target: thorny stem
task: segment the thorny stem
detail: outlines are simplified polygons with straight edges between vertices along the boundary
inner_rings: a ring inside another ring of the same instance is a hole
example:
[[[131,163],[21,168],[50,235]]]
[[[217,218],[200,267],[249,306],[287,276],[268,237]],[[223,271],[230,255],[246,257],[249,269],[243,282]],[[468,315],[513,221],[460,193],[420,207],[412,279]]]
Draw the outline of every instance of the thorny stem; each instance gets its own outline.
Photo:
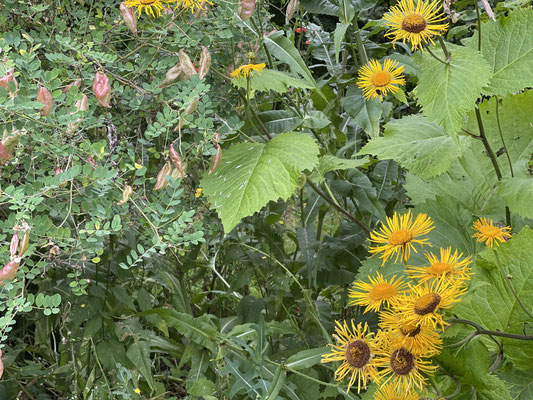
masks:
[[[446,62],[446,64],[448,64],[450,60],[450,55],[447,49],[444,41],[441,36],[438,36],[438,39],[441,46],[443,50],[445,56]]]
[[[493,165],[498,181],[501,181],[502,177],[501,171],[498,164],[496,156],[491,147],[486,136],[483,124],[481,117],[481,114],[478,107],[476,106],[475,111],[478,127],[482,142]],[[506,219],[506,225],[511,227],[511,221],[510,212],[508,206],[505,207]]]
[[[367,227],[354,217],[347,211],[343,208],[337,204],[330,198],[316,187],[316,185],[308,179],[306,181],[309,186],[321,197],[327,202],[349,219],[353,222],[357,224],[365,233],[369,238],[370,232]]]

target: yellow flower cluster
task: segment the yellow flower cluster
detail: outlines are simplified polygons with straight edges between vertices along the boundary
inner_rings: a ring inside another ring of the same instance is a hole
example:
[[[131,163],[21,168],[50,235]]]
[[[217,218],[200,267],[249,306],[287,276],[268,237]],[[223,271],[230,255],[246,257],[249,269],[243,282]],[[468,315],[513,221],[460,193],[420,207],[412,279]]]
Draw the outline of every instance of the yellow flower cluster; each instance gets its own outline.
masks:
[[[203,9],[206,4],[214,4],[208,0],[126,0],[125,2],[127,6],[131,8],[133,7],[137,8],[137,12],[139,16],[145,11],[146,15],[150,15],[155,18],[160,16],[162,11],[169,5],[173,5],[175,2],[175,9],[179,8],[193,12],[199,9]]]
[[[447,324],[442,313],[457,303],[466,292],[471,273],[471,257],[465,257],[456,250],[452,252],[451,247],[441,248],[438,255],[426,251],[427,266],[418,267],[406,264],[412,251],[416,252],[415,246],[431,245],[425,236],[433,229],[433,222],[426,214],[419,214],[414,220],[410,211],[403,215],[394,214],[380,230],[372,232],[370,240],[375,245],[370,247],[371,253],[380,255],[384,263],[390,259],[401,260],[406,266],[405,277],[395,275],[386,280],[379,272],[368,278],[368,282],[357,280],[349,292],[349,305],[366,307],[363,312],[379,312],[379,331],[375,334],[370,332],[367,325],[336,321],[335,334],[336,344],[331,345],[331,352],[323,355],[322,362],[343,361],[335,373],[335,379],[341,381],[348,377],[348,389],[357,386],[358,393],[370,381],[378,383],[379,389],[374,395],[374,400],[387,400],[391,399],[414,400],[419,398],[417,391],[422,390],[426,384],[425,376],[434,372],[437,368],[430,359],[442,350],[441,334]],[[476,232],[473,237],[490,245],[495,241],[504,241],[511,237],[508,228],[496,228],[491,221],[480,219],[473,225]],[[411,278],[414,283],[405,282],[405,278]]]

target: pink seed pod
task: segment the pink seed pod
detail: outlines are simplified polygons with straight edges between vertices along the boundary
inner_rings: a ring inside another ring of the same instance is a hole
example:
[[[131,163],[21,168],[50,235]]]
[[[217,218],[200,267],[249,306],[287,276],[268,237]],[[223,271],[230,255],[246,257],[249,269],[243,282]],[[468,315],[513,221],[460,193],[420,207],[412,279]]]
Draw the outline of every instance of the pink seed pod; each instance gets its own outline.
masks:
[[[11,259],[13,259],[17,253],[18,248],[19,244],[19,238],[17,233],[15,232],[11,240],[10,245],[10,251]]]
[[[178,53],[179,58],[179,62],[181,66],[183,72],[182,79],[184,80],[188,79],[192,76],[198,74],[195,67],[187,53],[186,53],[184,49],[181,49]]]
[[[126,26],[129,30],[132,33],[136,35],[137,33],[137,17],[133,9],[127,6],[126,2],[122,2],[119,7],[121,15],[124,21]]]
[[[213,156],[212,165],[212,166],[209,172],[207,173],[210,175],[214,172],[222,160],[222,151],[220,146],[217,142],[216,147],[217,145],[217,153]]]
[[[61,92],[65,94],[68,93],[73,86],[77,87],[79,89],[81,86],[82,81],[79,79],[76,80],[65,87]]]
[[[95,75],[93,82],[93,91],[97,100],[103,107],[107,108],[111,108],[110,103],[110,99],[111,89],[109,84],[109,80],[105,73],[98,71]]]
[[[117,204],[117,205],[121,205],[127,202],[133,192],[133,191],[132,187],[128,184],[127,183],[124,187],[122,194],[122,198]]]
[[[12,157],[8,152],[4,146],[2,142],[0,142],[0,165],[1,165],[5,164],[8,160],[12,158]]]
[[[183,73],[182,68],[179,62],[178,63],[169,69],[166,73],[165,78],[160,86],[161,87],[170,83],[179,78],[182,74]]]
[[[14,76],[14,71],[10,70],[7,74],[6,76],[0,77],[0,87],[3,87],[8,93],[12,98],[15,97],[18,90],[18,84],[15,77]],[[12,80],[13,81],[15,85],[15,91],[13,94],[9,89],[9,84]]]
[[[211,63],[211,56],[208,50],[205,46],[202,46],[198,72],[200,79],[204,78],[208,73],[210,69]]]
[[[239,17],[244,21],[248,20],[253,14],[255,8],[256,0],[240,0],[239,3],[238,9]]]
[[[22,258],[28,247],[29,243],[29,231],[25,231],[22,239],[20,243],[19,253],[17,257]]]
[[[156,179],[156,185],[155,185],[153,190],[155,191],[160,190],[164,188],[168,185],[168,182],[165,178],[166,176],[171,174],[172,169],[172,165],[169,159],[166,162],[159,172]]]
[[[41,86],[38,91],[37,94],[37,101],[41,102],[44,106],[45,107],[41,108],[40,112],[42,116],[48,116],[50,113],[53,107],[54,103],[52,96],[48,89],[45,88]]]
[[[170,157],[181,177],[182,179],[186,176],[181,158],[174,148],[173,143],[170,146],[169,151]]]
[[[8,262],[0,271],[0,287],[3,283],[3,281],[7,279],[12,280],[15,278],[20,262],[21,258],[16,258]]]

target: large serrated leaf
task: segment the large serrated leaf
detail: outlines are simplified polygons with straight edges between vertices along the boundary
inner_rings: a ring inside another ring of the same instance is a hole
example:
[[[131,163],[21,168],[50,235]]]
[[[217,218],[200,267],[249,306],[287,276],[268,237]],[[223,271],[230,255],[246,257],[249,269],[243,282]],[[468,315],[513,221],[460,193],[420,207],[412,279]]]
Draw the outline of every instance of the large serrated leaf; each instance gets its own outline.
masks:
[[[292,76],[283,72],[269,69],[265,69],[260,74],[256,73],[253,73],[251,79],[251,90],[266,91],[272,90],[281,93],[289,92],[292,88],[313,88],[316,86],[306,81]],[[243,89],[247,89],[247,79],[241,76],[232,79],[232,84],[235,86]]]
[[[533,322],[516,298],[510,288],[506,277],[511,276],[510,283],[523,306],[533,312],[533,271],[531,257],[531,250],[533,246],[533,230],[527,226],[507,242],[493,249],[488,249],[477,256],[475,271],[470,284],[478,288],[453,309],[462,318],[468,319],[478,323],[486,329],[510,333],[531,335],[533,331]],[[516,366],[531,370],[533,366],[531,362],[533,358],[533,347],[529,341],[506,339],[504,346],[506,357],[513,362]]]
[[[341,105],[348,114],[360,128],[361,128],[371,137],[375,137],[379,136],[380,128],[379,124],[383,113],[387,114],[390,110],[391,104],[387,102],[382,102],[377,99],[367,100],[364,98],[360,89],[352,85],[348,90],[345,96],[341,100]]]
[[[238,224],[241,219],[258,211],[270,201],[280,199],[284,200],[291,196],[298,183],[301,172],[305,169],[313,169],[318,161],[318,147],[313,138],[307,134],[285,133],[274,137],[268,144],[258,143],[241,143],[233,146],[223,151],[222,162],[214,174],[205,176],[201,182],[204,192],[209,199],[211,208],[217,210],[223,224],[225,232],[229,232]]]
[[[414,115],[389,122],[385,127],[384,136],[372,139],[361,149],[360,154],[372,154],[383,160],[392,159],[412,173],[425,179],[437,176],[448,170],[453,162],[462,154],[464,147],[455,141],[438,125],[419,115]],[[466,137],[462,137],[462,140],[471,140]]]
[[[447,44],[450,52],[450,59],[449,64],[444,64],[434,58],[426,52],[422,53],[416,53],[413,57],[421,67],[421,71],[416,92],[419,104],[425,116],[443,126],[447,132],[457,138],[457,132],[462,128],[465,113],[473,109],[483,87],[487,85],[490,77],[490,71],[489,64],[477,50],[465,47]],[[444,59],[442,50],[433,49],[439,58]]]
[[[525,218],[529,218],[533,219],[533,176],[526,176],[522,177],[512,177],[504,178],[499,184],[498,190],[500,195],[509,207],[511,211],[516,213]]]
[[[492,77],[483,92],[492,95],[504,95],[518,92],[524,88],[533,86],[533,49],[533,8],[517,8],[506,17],[501,15],[496,22],[491,20],[481,25],[482,39],[481,52],[490,65]],[[478,32],[466,43],[469,47],[477,49],[478,41]]]

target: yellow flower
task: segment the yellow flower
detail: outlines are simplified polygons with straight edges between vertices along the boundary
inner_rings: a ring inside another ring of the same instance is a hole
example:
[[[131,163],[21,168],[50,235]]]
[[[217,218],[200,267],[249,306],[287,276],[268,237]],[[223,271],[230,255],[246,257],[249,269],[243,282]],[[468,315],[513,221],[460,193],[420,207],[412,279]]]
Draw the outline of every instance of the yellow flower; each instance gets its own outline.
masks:
[[[335,380],[342,381],[346,376],[350,375],[347,392],[357,380],[357,392],[360,393],[361,386],[366,389],[368,380],[378,382],[378,373],[375,366],[374,351],[373,334],[369,332],[367,322],[363,326],[360,322],[356,328],[352,319],[351,326],[351,331],[345,320],[342,324],[337,321],[335,329],[336,333],[337,345],[329,344],[332,347],[331,352],[322,356],[322,363],[337,361],[342,361],[341,365],[335,372]]]
[[[415,280],[420,279],[420,282],[424,282],[441,279],[451,283],[458,281],[465,281],[470,279],[471,270],[468,266],[471,262],[471,256],[461,259],[463,255],[456,250],[452,255],[450,246],[446,249],[440,247],[440,259],[432,253],[426,253],[426,257],[430,264],[430,267],[409,267],[408,270],[410,276]]]
[[[370,240],[379,245],[375,246],[370,246],[369,251],[373,254],[384,253],[380,256],[383,260],[382,265],[386,263],[388,259],[392,257],[396,254],[395,262],[397,262],[401,251],[401,259],[404,263],[409,259],[411,250],[416,251],[414,244],[418,244],[422,246],[426,244],[431,246],[427,239],[416,239],[419,237],[427,234],[434,228],[432,220],[425,213],[418,214],[414,222],[412,220],[411,209],[408,213],[400,216],[396,212],[392,218],[387,217],[386,222],[386,226],[381,227],[381,232],[377,231],[371,232]]]
[[[262,64],[251,64],[243,65],[239,67],[229,74],[233,78],[234,78],[238,76],[242,76],[246,78],[247,78],[251,71],[256,71],[260,74],[261,71],[266,67],[265,63],[260,63]]]
[[[140,394],[141,392],[142,391],[138,388],[135,388],[134,391],[136,394]]]
[[[437,332],[430,327],[414,324],[411,322],[406,322],[402,319],[401,315],[395,312],[386,310],[379,313],[380,321],[379,325],[393,341],[394,339],[408,350],[417,355],[432,356],[440,353],[442,346],[442,340]]]
[[[211,1],[207,0],[166,0],[170,3],[176,2],[176,7],[174,8],[181,8],[190,10],[193,14],[196,10],[200,9],[204,9],[204,7],[206,3],[212,5],[214,4]]]
[[[160,16],[161,12],[164,8],[165,0],[126,0],[126,6],[131,7],[137,7],[137,12],[140,17],[143,9],[147,15],[152,15],[152,17]],[[155,8],[155,13],[153,12]]]
[[[376,353],[376,365],[381,368],[379,373],[380,379],[385,379],[388,375],[388,378],[382,385],[389,383],[394,388],[398,391],[408,391],[415,387],[422,389],[425,384],[425,379],[421,374],[431,374],[437,367],[430,364],[430,362],[422,357],[415,354],[402,345],[392,340],[384,340]]]
[[[374,400],[417,400],[420,398],[416,392],[406,390],[401,387],[398,388],[391,384],[387,384],[380,387],[378,391],[374,395]]]
[[[366,306],[365,313],[369,311],[379,311],[382,305],[390,305],[395,298],[404,291],[407,285],[401,278],[395,279],[395,275],[388,281],[384,279],[382,275],[378,272],[375,278],[369,277],[370,283],[364,282],[360,280],[353,283],[353,288],[349,290],[349,300],[348,305],[353,305]]]
[[[395,310],[400,316],[405,323],[423,326],[429,326],[435,328],[439,325],[443,328],[447,324],[443,319],[442,315],[438,313],[441,310],[450,308],[454,304],[460,301],[460,297],[465,294],[466,288],[459,283],[452,285],[442,279],[428,284],[427,282],[416,286],[410,286],[411,293],[398,301],[395,305]]]
[[[473,238],[477,238],[477,242],[481,242],[485,241],[488,246],[492,248],[494,243],[499,246],[498,240],[500,242],[505,242],[512,237],[510,232],[511,228],[509,227],[504,227],[500,228],[493,225],[493,221],[483,218],[477,220],[474,224],[473,229],[478,231],[473,235]]]
[[[434,43],[431,37],[442,35],[448,28],[448,23],[442,23],[447,17],[439,12],[441,0],[419,0],[415,7],[414,0],[400,0],[399,4],[391,8],[388,14],[384,14],[385,25],[391,28],[385,35],[393,38],[393,42],[400,40],[409,42],[414,50],[429,42]]]
[[[394,93],[400,89],[395,85],[401,85],[405,83],[402,73],[404,70],[404,65],[398,67],[398,61],[394,61],[387,59],[383,62],[383,68],[378,60],[370,60],[368,64],[363,66],[359,69],[358,76],[357,86],[362,89],[363,95],[367,100],[373,99],[379,96],[380,100],[389,92]]]
[[[195,197],[198,198],[202,196],[203,190],[202,188],[197,188],[195,193]]]

